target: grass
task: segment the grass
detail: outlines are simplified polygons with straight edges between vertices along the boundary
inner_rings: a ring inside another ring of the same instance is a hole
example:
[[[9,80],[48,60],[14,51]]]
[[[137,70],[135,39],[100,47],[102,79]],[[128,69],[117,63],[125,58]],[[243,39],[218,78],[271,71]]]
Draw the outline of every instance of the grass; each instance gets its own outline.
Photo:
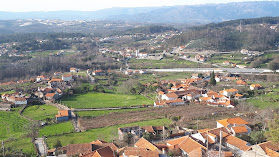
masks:
[[[126,107],[138,105],[147,104],[151,104],[154,102],[141,95],[122,94],[112,93],[114,92],[106,93],[88,92],[90,93],[82,94],[77,94],[68,98],[64,97],[61,99],[63,104],[65,104],[70,107],[75,108],[96,108],[115,107]]]
[[[49,136],[55,136],[67,133],[70,133],[74,131],[74,128],[71,122],[72,121],[68,121],[66,122],[58,123],[56,124],[48,125],[39,130],[39,135],[40,137],[44,135],[48,137]]]
[[[31,141],[31,138],[23,137],[25,138],[20,138],[16,139],[6,142],[5,143],[5,154],[7,155],[14,154],[10,156],[13,156],[15,153],[18,154],[14,156],[19,156],[19,154],[25,154],[28,156],[36,157],[37,155],[35,149],[35,147]],[[23,156],[25,155],[21,155]]]
[[[55,118],[55,116],[58,112],[58,108],[54,107],[55,106],[45,105],[36,105],[28,107],[24,110],[23,115],[34,120],[46,120],[48,118]]]
[[[10,109],[12,110],[10,112],[6,112],[0,111],[0,141],[4,139],[6,154],[8,155],[16,153],[22,154],[22,153],[27,155],[28,156],[37,156],[34,154],[36,154],[35,150],[30,138],[27,138],[26,135],[28,133],[29,127],[29,121],[19,116],[19,110],[22,108],[18,108],[14,109]]]
[[[13,90],[10,91],[0,92],[0,95],[4,94],[8,94],[15,93],[15,91]]]
[[[154,120],[144,121],[134,123],[124,124],[107,127],[95,129],[92,129],[85,132],[82,132],[78,133],[78,132],[66,134],[58,136],[54,136],[48,137],[48,146],[49,148],[53,148],[53,145],[56,141],[58,139],[60,140],[63,146],[65,146],[72,143],[88,143],[94,140],[99,139],[104,140],[109,142],[113,140],[114,139],[118,138],[117,129],[118,128],[120,127],[137,126],[137,125],[142,126],[157,125],[155,126],[165,125],[169,125],[171,122],[171,120],[167,119],[158,119]]]
[[[131,69],[152,69],[169,68],[180,68],[193,67],[197,67],[201,64],[198,63],[184,60],[175,60],[171,58],[168,59],[156,60],[137,59],[130,59],[129,61],[129,65]]]
[[[273,92],[263,95],[259,95],[259,96],[252,99],[247,100],[247,102],[248,102],[261,109],[264,109],[269,107],[273,108],[275,107],[279,107],[279,97],[278,92]]]
[[[84,111],[74,112],[80,117],[96,117],[109,114],[112,113],[122,113],[136,111],[140,110],[144,110],[147,108],[140,108],[136,109],[128,109],[114,110],[110,110],[94,111]]]
[[[10,112],[0,111],[0,140],[5,140],[9,138],[18,138],[25,134],[26,134],[29,124],[28,120],[25,119],[19,116],[19,109],[21,108],[17,108],[15,109],[11,109],[11,111]]]

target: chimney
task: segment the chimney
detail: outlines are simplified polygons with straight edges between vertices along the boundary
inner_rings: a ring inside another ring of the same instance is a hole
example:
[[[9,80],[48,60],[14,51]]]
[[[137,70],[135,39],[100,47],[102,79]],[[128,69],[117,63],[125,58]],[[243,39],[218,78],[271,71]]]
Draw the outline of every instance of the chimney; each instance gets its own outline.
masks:
[[[162,148],[162,154],[166,154],[166,152],[165,148]]]

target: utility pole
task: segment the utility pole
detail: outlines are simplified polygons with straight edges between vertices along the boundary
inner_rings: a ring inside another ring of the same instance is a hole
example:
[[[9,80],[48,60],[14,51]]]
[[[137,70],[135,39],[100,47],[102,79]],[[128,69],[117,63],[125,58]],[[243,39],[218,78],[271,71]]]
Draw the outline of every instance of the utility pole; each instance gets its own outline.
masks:
[[[208,144],[209,146],[208,141],[208,130],[207,132],[207,156],[209,156],[209,151],[208,148],[209,150],[208,146],[209,148]]]
[[[221,157],[221,153],[222,141],[222,136],[223,134],[221,130],[220,131],[220,139],[219,144],[220,142],[219,147],[219,157]]]
[[[197,131],[198,129],[198,123],[199,119],[197,119]]]
[[[5,157],[5,152],[4,141],[2,139],[2,147],[3,153],[3,157]]]

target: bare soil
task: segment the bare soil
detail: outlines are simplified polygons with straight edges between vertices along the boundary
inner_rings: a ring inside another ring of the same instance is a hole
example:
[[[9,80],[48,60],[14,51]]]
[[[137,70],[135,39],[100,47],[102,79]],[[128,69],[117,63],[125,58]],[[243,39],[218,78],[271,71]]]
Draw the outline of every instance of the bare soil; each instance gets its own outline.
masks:
[[[176,122],[176,125],[183,126],[187,126],[197,120],[197,119],[202,120],[211,119],[218,116],[225,117],[232,116],[236,111],[233,109],[213,107],[208,106],[204,105],[194,104],[196,105],[190,105],[173,107],[151,108],[146,110],[140,111],[135,111],[127,113],[113,113],[106,115],[98,117],[90,118],[81,118],[78,120],[81,130],[84,131],[90,129],[98,128],[116,125],[136,122],[156,119],[163,118],[167,118],[171,119],[176,116],[181,118]],[[216,121],[214,121],[215,127],[216,125]],[[207,127],[206,125],[202,127]]]

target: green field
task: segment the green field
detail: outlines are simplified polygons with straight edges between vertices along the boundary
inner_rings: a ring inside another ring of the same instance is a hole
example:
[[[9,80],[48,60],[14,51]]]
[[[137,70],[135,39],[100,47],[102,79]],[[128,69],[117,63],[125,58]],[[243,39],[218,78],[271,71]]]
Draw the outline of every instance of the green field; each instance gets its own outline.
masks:
[[[18,157],[19,156],[25,156],[24,154],[28,155],[26,156],[30,156],[34,157],[37,156],[35,149],[35,147],[33,143],[31,142],[31,138],[23,137],[25,138],[19,138],[6,142],[5,143],[5,154],[13,154],[16,153]],[[10,155],[12,156],[14,155]]]
[[[19,110],[22,108],[15,108],[17,109],[13,109],[9,112],[6,112],[0,111],[0,141],[4,140],[5,145],[6,149],[6,154],[16,153],[23,154],[27,154],[27,156],[34,156],[31,154],[36,154],[35,150],[30,138],[27,138],[26,135],[28,132],[30,123],[25,119],[19,116]]]
[[[131,69],[152,69],[169,68],[179,68],[194,67],[203,66],[203,65],[198,63],[184,60],[175,60],[171,58],[167,58],[169,59],[155,60],[137,59],[130,59],[129,61],[129,65]]]
[[[25,134],[26,134],[29,124],[28,120],[25,119],[19,116],[19,112],[20,108],[15,108],[17,109],[11,109],[11,111],[9,112],[0,111],[0,140],[5,140],[9,138],[18,138]]]
[[[39,130],[39,135],[40,137],[44,135],[48,137],[49,136],[54,136],[63,134],[68,133],[70,133],[74,131],[74,128],[71,122],[72,121],[69,121],[65,122],[55,124],[49,125],[48,125]]]
[[[114,107],[126,107],[138,105],[148,104],[152,104],[154,102],[141,95],[122,94],[112,93],[114,92],[106,93],[88,92],[90,93],[82,94],[77,94],[68,98],[64,97],[61,99],[63,104],[67,105],[68,107],[77,108],[95,108]]]
[[[58,108],[54,107],[55,106],[45,105],[36,105],[28,107],[24,110],[23,115],[34,120],[46,120],[46,118],[55,118],[55,116],[58,112]]]
[[[269,107],[273,108],[275,107],[279,107],[279,97],[278,92],[274,93],[273,92],[269,93],[265,95],[259,95],[259,96],[252,99],[247,100],[247,102],[248,102],[261,109],[267,108]]]
[[[136,111],[140,110],[144,110],[147,108],[140,108],[136,109],[128,109],[114,110],[110,110],[94,111],[84,111],[74,112],[80,117],[96,117],[109,114],[112,113],[122,113]]]
[[[117,125],[108,127],[93,129],[89,130],[85,132],[79,132],[71,133],[63,135],[57,136],[49,136],[47,140],[48,140],[48,146],[49,148],[53,148],[53,145],[56,141],[58,139],[60,140],[63,146],[65,146],[72,143],[88,143],[97,139],[105,140],[106,141],[110,142],[114,139],[118,138],[117,129],[117,128],[122,127],[135,126],[137,125],[142,126],[157,125],[155,126],[165,125],[169,125],[171,122],[171,120],[167,119],[155,119],[157,120],[144,121],[133,123]]]

